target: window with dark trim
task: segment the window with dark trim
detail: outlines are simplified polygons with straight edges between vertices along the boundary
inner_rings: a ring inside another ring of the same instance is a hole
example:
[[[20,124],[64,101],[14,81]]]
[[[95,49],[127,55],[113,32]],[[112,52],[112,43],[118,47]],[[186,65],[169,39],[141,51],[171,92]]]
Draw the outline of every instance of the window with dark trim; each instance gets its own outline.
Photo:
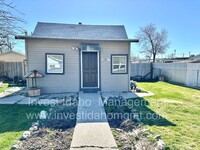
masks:
[[[50,53],[46,53],[45,60],[46,58],[46,74],[64,74],[64,54]]]
[[[115,54],[111,55],[111,73],[114,74],[127,74],[128,72],[128,55],[124,54]]]

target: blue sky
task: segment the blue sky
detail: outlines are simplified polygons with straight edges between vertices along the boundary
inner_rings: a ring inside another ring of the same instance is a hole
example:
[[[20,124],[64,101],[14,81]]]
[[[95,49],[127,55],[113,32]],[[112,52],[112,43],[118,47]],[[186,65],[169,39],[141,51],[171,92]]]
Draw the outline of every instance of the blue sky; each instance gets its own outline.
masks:
[[[18,10],[24,13],[25,15],[16,14],[26,20],[27,24],[22,25],[29,33],[33,31],[35,26],[37,22],[51,22],[72,23],[76,24],[81,21],[84,24],[108,24],[125,25],[127,32],[129,38],[135,38],[135,34],[139,29],[139,28],[151,23],[155,24],[159,28],[165,28],[168,32],[168,38],[171,43],[171,45],[167,52],[163,57],[173,53],[175,49],[177,56],[188,56],[190,50],[191,54],[196,54],[200,53],[200,1],[198,0],[152,0],[13,0],[14,4]],[[132,48],[133,50],[131,54],[135,56],[142,55],[139,51],[137,44],[133,44]],[[21,51],[24,47],[20,44],[15,47],[16,51]]]

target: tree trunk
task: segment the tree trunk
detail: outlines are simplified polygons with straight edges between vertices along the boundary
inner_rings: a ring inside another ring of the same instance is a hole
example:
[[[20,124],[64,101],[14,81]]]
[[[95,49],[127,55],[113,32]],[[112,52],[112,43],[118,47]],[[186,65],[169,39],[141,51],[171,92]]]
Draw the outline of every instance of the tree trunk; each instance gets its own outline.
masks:
[[[153,54],[153,63],[155,63],[156,54]]]

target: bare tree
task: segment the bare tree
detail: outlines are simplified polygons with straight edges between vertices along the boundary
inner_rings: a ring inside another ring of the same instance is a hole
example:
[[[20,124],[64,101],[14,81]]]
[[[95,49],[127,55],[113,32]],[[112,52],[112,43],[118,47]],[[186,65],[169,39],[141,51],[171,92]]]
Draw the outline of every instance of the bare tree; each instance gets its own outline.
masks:
[[[165,53],[167,49],[168,49],[170,44],[167,39],[167,31],[164,29],[163,29],[160,31],[158,31],[155,25],[151,24],[148,25],[140,28],[139,32],[136,33],[137,38],[139,38],[139,43],[141,50],[142,53],[146,53],[146,57],[147,56],[151,58],[153,57],[153,62],[155,62],[156,56],[157,54],[161,54]]]
[[[4,51],[8,51],[12,49],[12,47],[15,43],[14,39],[14,35],[15,35],[19,32],[24,32],[23,28],[22,28],[17,24],[21,23],[25,23],[25,21],[19,17],[12,14],[14,13],[11,12],[15,11],[19,13],[19,14],[23,14],[17,10],[13,4],[13,2],[11,2],[9,3],[4,0],[0,0],[0,53],[3,53]]]

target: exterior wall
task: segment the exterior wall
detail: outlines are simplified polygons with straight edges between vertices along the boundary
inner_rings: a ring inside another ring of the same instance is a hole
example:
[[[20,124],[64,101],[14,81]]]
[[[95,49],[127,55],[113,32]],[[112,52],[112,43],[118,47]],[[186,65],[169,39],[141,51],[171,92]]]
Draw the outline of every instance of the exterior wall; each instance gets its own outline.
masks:
[[[8,52],[8,53],[0,55],[0,61],[11,62],[23,62],[25,60],[25,56],[17,54],[12,52]]]
[[[79,47],[81,43],[79,42],[69,42],[62,40],[30,40],[30,39],[26,41],[27,45],[27,50],[28,72],[35,69],[45,76],[37,79],[37,86],[42,88],[42,93],[52,93],[71,92],[75,92],[79,91],[80,87],[80,62],[79,55],[80,55],[78,50],[72,50],[72,47],[75,46]],[[111,74],[111,54],[129,54],[130,46],[129,42],[99,42],[101,49],[100,56],[100,83],[101,91],[129,91],[129,75],[130,69],[127,74]],[[45,53],[65,53],[65,75],[53,75],[45,74]],[[86,42],[89,43],[91,42]]]
[[[128,74],[111,74],[111,54],[128,54],[129,56],[130,44],[127,42],[105,42],[100,44],[102,50],[101,53],[101,87],[102,91],[129,91],[129,72],[130,70],[128,68]],[[128,64],[130,67],[129,61]]]
[[[72,46],[79,45],[79,43],[71,43],[63,41],[55,40],[29,40],[27,41],[28,53],[28,72],[35,69],[39,71],[40,73],[44,75],[44,77],[42,78],[38,78],[37,81],[37,85],[38,87],[42,87],[42,93],[54,93],[71,92],[75,92],[79,91],[79,51],[73,50],[72,51]],[[65,55],[65,63],[64,67],[65,73],[64,75],[55,75],[45,74],[45,53],[64,53]]]

